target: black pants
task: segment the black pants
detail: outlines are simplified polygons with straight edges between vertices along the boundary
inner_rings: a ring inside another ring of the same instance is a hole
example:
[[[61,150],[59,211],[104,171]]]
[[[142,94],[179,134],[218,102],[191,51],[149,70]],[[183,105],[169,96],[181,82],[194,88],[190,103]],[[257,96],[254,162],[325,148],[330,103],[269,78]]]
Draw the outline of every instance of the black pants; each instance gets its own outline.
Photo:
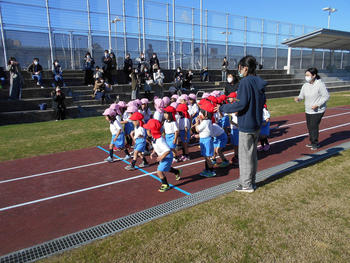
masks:
[[[306,118],[307,126],[309,133],[309,138],[312,145],[316,145],[318,144],[319,130],[319,125],[324,114],[324,111],[323,113],[311,114],[307,114],[306,112]]]
[[[56,120],[64,120],[65,118],[65,108],[57,107],[59,108],[55,109]]]

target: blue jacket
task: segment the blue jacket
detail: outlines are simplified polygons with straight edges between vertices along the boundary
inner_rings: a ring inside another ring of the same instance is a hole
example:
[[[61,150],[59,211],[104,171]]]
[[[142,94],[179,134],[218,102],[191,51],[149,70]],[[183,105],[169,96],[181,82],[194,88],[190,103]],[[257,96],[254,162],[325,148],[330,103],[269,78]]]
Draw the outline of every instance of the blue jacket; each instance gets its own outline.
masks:
[[[265,87],[267,82],[260,78],[260,77],[249,75],[240,81],[239,86],[237,92],[237,101],[232,104],[225,104],[220,107],[220,111],[226,113],[231,113],[238,112],[238,125],[239,131],[249,133],[255,132],[260,129],[262,123],[263,109],[266,100],[265,93]]]

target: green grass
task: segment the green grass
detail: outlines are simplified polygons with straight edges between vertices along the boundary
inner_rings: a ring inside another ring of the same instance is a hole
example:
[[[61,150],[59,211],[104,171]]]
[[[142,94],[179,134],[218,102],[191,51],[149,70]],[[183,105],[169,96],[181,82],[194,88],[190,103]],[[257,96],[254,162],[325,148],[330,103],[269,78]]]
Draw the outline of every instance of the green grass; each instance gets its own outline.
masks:
[[[260,188],[253,194],[231,193],[217,198],[213,200],[128,230],[107,238],[41,261],[45,263],[64,262],[79,262],[84,263],[105,262],[221,262],[350,262],[350,192],[349,188],[350,182],[350,151],[345,151],[339,155],[304,169],[299,170]]]
[[[0,127],[0,161],[10,160],[47,154],[102,145],[107,144],[110,138],[110,134],[107,123],[102,115],[101,117],[96,117],[76,119],[71,119],[59,122],[54,121],[26,124],[10,125]],[[273,117],[282,116],[295,113],[299,113],[304,111],[303,103],[296,103],[290,98],[281,98],[268,100],[269,109]],[[350,92],[341,92],[339,93],[332,93],[328,103],[328,107],[340,106],[349,104]]]

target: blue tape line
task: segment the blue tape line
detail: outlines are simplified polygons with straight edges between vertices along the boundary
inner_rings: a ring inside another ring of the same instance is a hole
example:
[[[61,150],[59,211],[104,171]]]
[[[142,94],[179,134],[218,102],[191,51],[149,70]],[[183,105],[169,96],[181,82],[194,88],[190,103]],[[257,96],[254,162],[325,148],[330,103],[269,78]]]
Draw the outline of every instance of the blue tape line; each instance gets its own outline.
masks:
[[[142,172],[161,182],[161,179],[154,175],[142,169],[137,166],[134,167],[136,168]],[[181,192],[186,195],[192,195],[188,192],[183,190],[182,189],[175,186],[171,184],[169,184],[170,187],[175,189]],[[131,163],[127,161],[114,154],[113,154],[116,158],[126,163],[126,164],[130,164]],[[100,146],[97,146],[97,148],[98,148],[108,153],[109,153],[109,151]]]

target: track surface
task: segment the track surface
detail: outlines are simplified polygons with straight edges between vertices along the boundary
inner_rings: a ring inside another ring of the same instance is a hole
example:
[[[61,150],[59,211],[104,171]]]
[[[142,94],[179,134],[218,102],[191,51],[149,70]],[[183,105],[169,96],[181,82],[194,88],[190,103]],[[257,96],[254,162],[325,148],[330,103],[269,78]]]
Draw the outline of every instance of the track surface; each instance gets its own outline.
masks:
[[[155,175],[156,164],[142,170],[127,171],[123,168],[128,164],[122,161],[111,164],[103,162],[107,155],[105,151],[106,147],[97,147],[30,158],[4,162],[0,163],[0,256],[109,221],[190,194],[239,178],[239,169],[230,167],[223,169],[217,169],[217,177],[211,178],[203,178],[198,175],[205,167],[197,146],[190,147],[191,161],[175,164],[183,169],[182,180],[176,182],[172,174],[168,174],[168,181],[175,186],[172,190],[160,194],[157,190],[160,184]],[[307,138],[307,132],[304,114],[296,114],[272,119],[270,139],[271,149],[268,153],[259,153],[258,171],[259,171],[314,153],[304,145],[309,142]],[[350,105],[348,106],[328,109],[320,125],[320,137],[321,149],[335,146],[350,139]],[[232,151],[229,146],[225,152],[229,159]],[[117,156],[122,153],[116,152]]]

